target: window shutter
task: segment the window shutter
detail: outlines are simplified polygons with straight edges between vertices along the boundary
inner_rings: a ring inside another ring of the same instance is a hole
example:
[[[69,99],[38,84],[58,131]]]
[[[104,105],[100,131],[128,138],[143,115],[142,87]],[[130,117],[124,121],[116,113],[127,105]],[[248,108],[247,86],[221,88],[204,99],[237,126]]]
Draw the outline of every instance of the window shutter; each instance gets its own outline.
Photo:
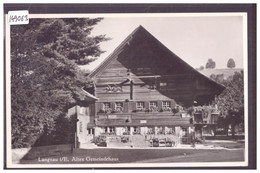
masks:
[[[174,100],[171,100],[170,103],[171,105],[170,106],[171,108],[175,108],[176,104]]]
[[[102,106],[103,103],[96,103],[96,111],[97,113],[101,110]]]
[[[144,108],[147,109],[149,108],[149,101],[144,101]]]
[[[124,113],[128,113],[128,106],[129,102],[123,102],[123,111]]]
[[[159,101],[157,102],[159,111],[162,109],[162,101]]]
[[[115,103],[113,102],[111,103],[110,104],[110,108],[113,110],[115,110]]]
[[[134,110],[136,110],[136,102],[130,102],[132,106],[132,111],[131,112]]]

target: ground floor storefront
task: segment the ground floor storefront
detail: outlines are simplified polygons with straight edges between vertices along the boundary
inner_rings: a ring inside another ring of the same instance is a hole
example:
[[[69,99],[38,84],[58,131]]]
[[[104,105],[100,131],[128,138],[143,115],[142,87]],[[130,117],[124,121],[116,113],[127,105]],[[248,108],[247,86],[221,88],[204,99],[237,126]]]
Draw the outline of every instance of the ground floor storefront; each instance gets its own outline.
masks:
[[[103,142],[102,146],[121,147],[119,146],[126,147],[124,146],[135,147],[148,147],[171,146],[173,147],[179,144],[190,144],[192,141],[192,137],[194,130],[194,126],[182,126],[184,127],[178,126],[126,126],[122,127],[118,126],[111,126],[109,127],[105,126],[97,127],[87,128],[85,135],[78,135],[79,139],[79,143],[84,145],[89,144],[90,147],[94,144],[98,145],[96,141],[97,138],[102,137]]]
[[[183,137],[187,137],[193,130],[194,129],[190,126],[180,127],[182,126],[127,126],[123,127],[117,126],[118,127],[113,126],[109,127],[108,126],[104,126],[102,127],[95,127],[91,129],[90,129],[87,131],[91,133],[89,134],[95,134],[93,135],[97,136],[101,134],[112,135],[175,135]]]

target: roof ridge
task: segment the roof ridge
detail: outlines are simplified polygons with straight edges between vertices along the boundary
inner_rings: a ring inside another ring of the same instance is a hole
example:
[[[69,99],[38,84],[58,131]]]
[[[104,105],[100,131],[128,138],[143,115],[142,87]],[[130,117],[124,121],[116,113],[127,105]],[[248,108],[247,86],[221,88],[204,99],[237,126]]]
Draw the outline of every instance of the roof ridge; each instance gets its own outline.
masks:
[[[159,40],[148,31],[141,25],[139,25],[133,32],[124,39],[108,57],[97,67],[87,76],[91,78],[92,78],[99,73],[101,68],[104,67],[106,67],[112,60],[116,58],[116,56],[115,56],[118,52],[121,49],[130,41],[137,31],[142,30],[159,43],[160,47],[161,47],[167,51],[172,55],[180,62],[185,66],[190,68],[194,73],[209,80],[209,81],[214,83],[218,85],[223,89],[225,88],[224,86],[218,83],[206,76],[202,74],[186,62],[173,52]]]

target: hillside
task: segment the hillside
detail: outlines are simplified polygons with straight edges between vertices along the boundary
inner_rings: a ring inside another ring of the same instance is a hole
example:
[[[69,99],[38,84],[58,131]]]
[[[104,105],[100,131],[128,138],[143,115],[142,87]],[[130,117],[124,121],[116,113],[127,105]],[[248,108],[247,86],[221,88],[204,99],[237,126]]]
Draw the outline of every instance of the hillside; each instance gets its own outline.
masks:
[[[225,68],[227,69],[210,69],[198,70],[200,73],[208,77],[210,77],[211,74],[216,74],[214,75],[220,74],[224,74],[225,79],[226,78],[233,75],[235,72],[239,72],[244,69],[240,68],[231,69]]]

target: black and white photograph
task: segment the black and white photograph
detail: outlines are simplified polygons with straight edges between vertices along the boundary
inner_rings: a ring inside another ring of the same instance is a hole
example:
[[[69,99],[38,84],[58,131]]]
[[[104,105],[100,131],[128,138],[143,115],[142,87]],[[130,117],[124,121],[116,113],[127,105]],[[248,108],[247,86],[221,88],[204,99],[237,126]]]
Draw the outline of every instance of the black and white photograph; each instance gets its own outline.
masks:
[[[16,18],[5,15],[6,44],[6,69],[6,168],[61,168],[77,167],[82,168],[101,167],[229,167],[248,166],[248,95],[248,17],[246,12],[226,12],[212,13],[109,13],[91,14],[85,13],[75,14],[28,14],[28,24],[8,24]]]

